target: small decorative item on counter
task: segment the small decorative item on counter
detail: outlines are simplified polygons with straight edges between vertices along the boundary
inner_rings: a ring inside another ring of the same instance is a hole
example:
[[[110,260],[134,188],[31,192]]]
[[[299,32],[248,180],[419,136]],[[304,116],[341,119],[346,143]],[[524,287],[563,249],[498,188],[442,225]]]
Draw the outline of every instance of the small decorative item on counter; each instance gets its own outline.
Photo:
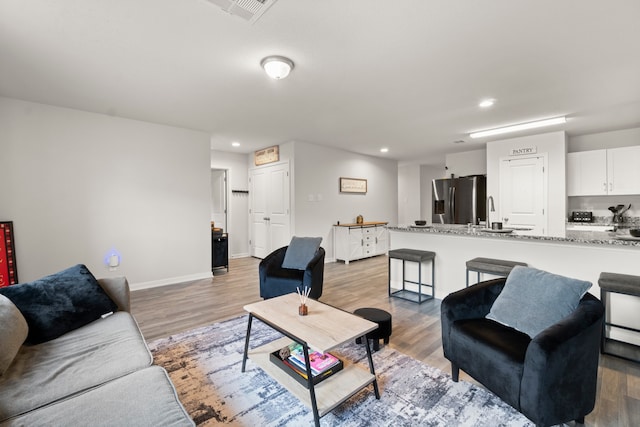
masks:
[[[362,215],[358,215],[356,218],[356,223],[359,224],[363,224],[364,220],[363,222],[363,217]]]
[[[300,304],[299,308],[298,313],[300,316],[304,316],[308,315],[308,307],[306,304],[311,288],[305,286],[304,290],[301,292],[299,288],[296,288],[300,299]]]

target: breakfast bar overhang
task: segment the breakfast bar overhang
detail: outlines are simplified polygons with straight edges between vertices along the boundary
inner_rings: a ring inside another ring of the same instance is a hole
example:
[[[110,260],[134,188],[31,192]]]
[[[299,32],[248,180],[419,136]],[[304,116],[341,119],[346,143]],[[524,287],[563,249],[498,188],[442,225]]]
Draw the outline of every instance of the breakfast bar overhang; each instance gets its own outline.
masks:
[[[533,236],[520,234],[516,231],[508,234],[487,232],[461,225],[435,225],[430,227],[419,228],[413,227],[389,227],[390,237],[390,249],[409,248],[436,252],[435,263],[435,297],[440,300],[450,293],[465,288],[466,261],[478,257],[492,258],[526,262],[528,266],[566,276],[589,281],[594,283],[589,292],[600,298],[598,279],[601,272],[610,272],[640,276],[640,240],[625,239],[606,232],[567,232],[566,237]],[[623,324],[637,323],[640,306],[640,299],[623,295],[613,295],[609,304],[615,304],[615,309],[610,312],[612,319]],[[392,283],[399,283],[401,279],[399,268],[392,268],[390,276]],[[625,333],[621,332],[628,339],[637,341],[638,337],[627,337]],[[475,273],[470,279],[470,283],[475,283]],[[496,277],[487,275],[486,279]]]

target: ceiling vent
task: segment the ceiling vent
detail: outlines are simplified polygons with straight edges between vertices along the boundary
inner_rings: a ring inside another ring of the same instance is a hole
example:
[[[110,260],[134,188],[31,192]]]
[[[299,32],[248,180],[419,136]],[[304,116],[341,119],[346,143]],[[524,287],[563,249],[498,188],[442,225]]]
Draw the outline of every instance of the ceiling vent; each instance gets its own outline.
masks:
[[[237,16],[253,24],[278,0],[206,0],[209,2],[220,7],[224,11],[232,15]]]

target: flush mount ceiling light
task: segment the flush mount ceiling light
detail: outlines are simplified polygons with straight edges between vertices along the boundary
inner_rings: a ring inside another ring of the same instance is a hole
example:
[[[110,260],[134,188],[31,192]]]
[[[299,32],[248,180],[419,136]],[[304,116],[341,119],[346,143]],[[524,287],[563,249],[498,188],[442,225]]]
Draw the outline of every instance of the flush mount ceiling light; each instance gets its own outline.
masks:
[[[388,148],[384,147],[380,149],[380,152],[382,153],[386,153],[390,150]]]
[[[286,78],[294,67],[294,63],[289,59],[285,57],[279,56],[268,56],[261,61],[261,65],[265,71],[268,76],[274,79],[281,79]]]
[[[471,133],[468,135],[472,138],[479,138],[484,137],[525,130],[548,126],[566,123],[566,117],[558,117],[556,118],[548,119],[537,121],[519,124],[498,128],[487,130]]]

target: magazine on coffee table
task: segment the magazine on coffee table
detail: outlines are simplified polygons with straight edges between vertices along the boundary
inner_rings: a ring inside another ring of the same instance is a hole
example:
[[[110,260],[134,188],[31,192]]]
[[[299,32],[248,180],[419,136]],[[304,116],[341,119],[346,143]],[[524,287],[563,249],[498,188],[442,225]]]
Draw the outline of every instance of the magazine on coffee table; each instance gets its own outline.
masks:
[[[291,354],[291,349],[300,344],[294,343],[293,344],[280,350],[270,353],[270,360],[302,385],[308,388],[308,378],[304,361],[304,357],[302,355],[302,362],[296,357]],[[314,385],[318,384],[327,378],[343,369],[343,362],[331,354],[329,358],[325,357],[316,363],[316,367],[324,367],[321,372],[312,368],[312,381]],[[332,362],[330,363],[325,361],[328,359]],[[309,360],[314,360],[312,355]]]
[[[310,352],[309,355],[311,369],[314,375],[320,374],[338,364],[339,359],[329,353],[321,353],[316,351],[314,352]],[[306,370],[306,367],[303,348],[302,344],[293,343],[288,346],[290,354],[289,361]]]

